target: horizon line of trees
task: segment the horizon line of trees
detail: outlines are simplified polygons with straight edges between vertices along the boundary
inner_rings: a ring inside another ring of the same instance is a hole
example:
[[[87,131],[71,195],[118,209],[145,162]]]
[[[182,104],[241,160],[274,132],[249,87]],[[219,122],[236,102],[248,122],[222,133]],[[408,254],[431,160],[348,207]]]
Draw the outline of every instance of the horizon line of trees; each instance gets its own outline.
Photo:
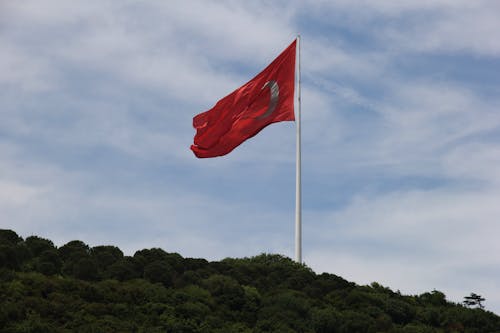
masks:
[[[168,253],[158,248],[142,249],[127,257],[118,247],[108,245],[91,247],[77,239],[57,247],[49,240],[34,235],[24,239],[11,230],[0,230],[0,332],[243,332],[371,333],[380,332],[428,333],[437,332],[469,332],[500,333],[500,317],[481,308],[471,308],[447,301],[443,293],[435,290],[415,296],[405,296],[375,282],[368,286],[360,286],[329,273],[316,274],[309,268],[281,255],[263,254],[250,258],[232,259],[210,262],[204,259],[186,258],[177,253]],[[478,294],[480,303],[485,300]],[[470,302],[479,301],[473,297]]]

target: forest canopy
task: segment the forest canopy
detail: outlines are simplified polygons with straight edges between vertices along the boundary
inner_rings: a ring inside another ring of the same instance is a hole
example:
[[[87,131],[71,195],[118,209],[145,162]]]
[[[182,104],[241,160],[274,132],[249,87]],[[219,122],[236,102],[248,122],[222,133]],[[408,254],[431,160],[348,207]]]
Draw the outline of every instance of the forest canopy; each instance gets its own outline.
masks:
[[[448,301],[442,292],[434,290],[418,295],[403,295],[377,283],[366,286],[357,285],[333,274],[317,274],[307,267],[281,255],[263,254],[254,257],[210,262],[204,259],[188,258],[156,248],[138,250],[133,256],[126,256],[118,247],[109,245],[91,247],[78,239],[58,247],[50,240],[35,236],[24,239],[12,230],[0,230],[0,332],[260,332],[315,332],[319,333],[396,332],[416,333],[425,332],[500,332],[500,317],[481,308],[471,308]]]

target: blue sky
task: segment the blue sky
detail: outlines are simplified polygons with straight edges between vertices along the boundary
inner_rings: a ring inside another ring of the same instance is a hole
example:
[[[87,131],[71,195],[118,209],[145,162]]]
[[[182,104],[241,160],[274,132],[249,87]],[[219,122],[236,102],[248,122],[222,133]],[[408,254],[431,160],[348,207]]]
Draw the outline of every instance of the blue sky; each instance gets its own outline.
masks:
[[[212,107],[216,101],[250,79],[267,65],[300,33],[302,37],[303,219],[303,258],[317,272],[331,272],[362,285],[376,281],[407,294],[417,294],[435,289],[445,292],[452,301],[460,301],[472,291],[486,297],[485,307],[500,314],[500,241],[500,77],[500,4],[496,1],[244,1],[4,1],[0,3],[0,228],[12,228],[24,237],[34,234],[54,240],[58,246],[77,238],[91,245],[114,244],[129,254],[143,248],[159,247],[182,255],[216,260],[228,257],[254,256],[265,251],[294,256],[295,126],[293,122],[275,123],[225,157],[197,160],[189,150],[194,134],[191,117]]]

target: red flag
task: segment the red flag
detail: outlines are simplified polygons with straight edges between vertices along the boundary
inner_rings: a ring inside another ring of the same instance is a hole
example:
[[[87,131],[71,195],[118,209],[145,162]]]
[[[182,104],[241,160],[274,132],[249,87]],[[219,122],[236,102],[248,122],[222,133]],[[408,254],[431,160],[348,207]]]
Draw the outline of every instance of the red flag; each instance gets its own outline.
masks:
[[[251,80],[227,96],[218,101],[212,109],[197,115],[193,119],[193,125],[197,132],[191,149],[198,158],[205,158],[226,155],[246,140],[254,136],[264,128],[272,123],[283,121],[294,121],[294,98],[296,41],[289,45],[275,60],[260,73]]]

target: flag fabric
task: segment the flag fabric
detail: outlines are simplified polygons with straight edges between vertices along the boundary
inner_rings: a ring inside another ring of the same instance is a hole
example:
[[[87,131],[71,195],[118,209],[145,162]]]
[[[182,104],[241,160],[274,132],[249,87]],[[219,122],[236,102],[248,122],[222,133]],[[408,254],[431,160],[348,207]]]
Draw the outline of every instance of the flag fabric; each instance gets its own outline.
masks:
[[[198,158],[206,158],[226,155],[246,140],[254,136],[267,126],[276,122],[295,120],[294,113],[295,66],[296,48],[296,41],[294,41],[269,65],[261,72],[248,82],[230,94],[218,101],[212,109],[197,115],[193,119],[193,127],[197,129],[191,149]]]

